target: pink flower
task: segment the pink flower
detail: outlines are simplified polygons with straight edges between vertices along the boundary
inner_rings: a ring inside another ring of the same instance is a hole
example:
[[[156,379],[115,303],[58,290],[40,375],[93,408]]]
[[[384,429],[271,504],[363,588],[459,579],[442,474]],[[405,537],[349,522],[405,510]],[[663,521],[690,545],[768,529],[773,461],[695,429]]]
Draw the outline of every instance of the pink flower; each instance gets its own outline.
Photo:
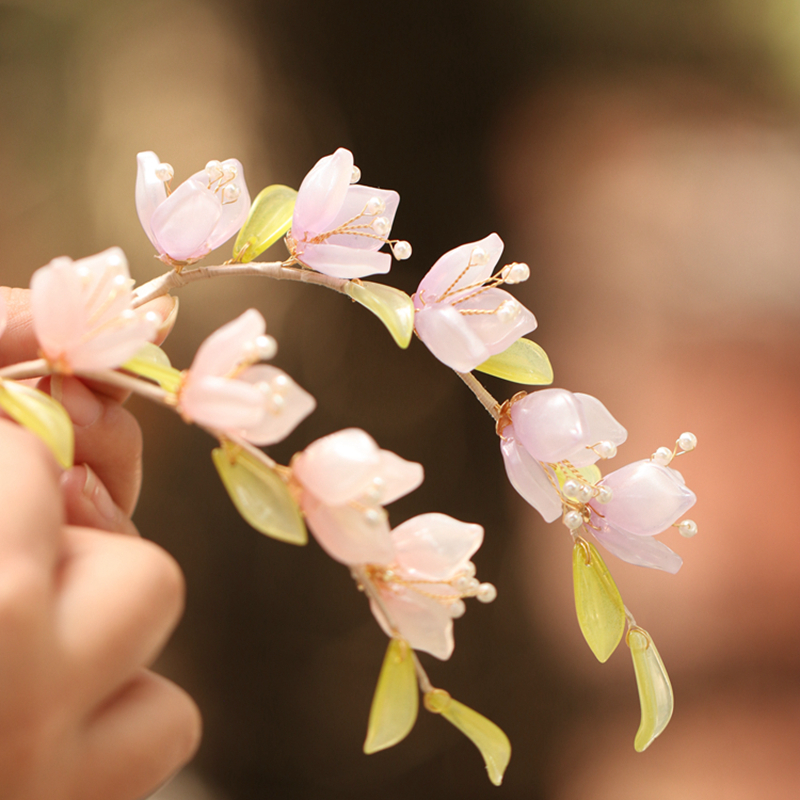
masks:
[[[616,452],[616,447],[626,440],[627,432],[613,417],[599,400],[589,395],[554,388],[536,391],[510,403],[501,426],[501,450],[509,480],[524,499],[540,512],[546,521],[551,522],[561,516],[563,504],[553,466],[566,462],[576,469],[595,463],[599,458],[611,458]]]
[[[197,172],[172,192],[168,193],[168,185],[174,175],[170,164],[162,163],[154,152],[146,151],[137,155],[136,207],[142,226],[164,262],[177,266],[183,266],[200,259],[232,237],[244,224],[251,205],[241,163],[235,159],[208,162],[204,170]]]
[[[31,305],[34,332],[44,357],[58,370],[64,372],[104,370],[118,367],[132,357],[148,342],[154,338],[161,321],[156,313],[132,309],[132,282],[124,254],[119,248],[111,248],[96,255],[76,261],[66,257],[57,258],[35,272],[31,280]]]
[[[362,430],[353,428],[340,431],[315,441],[294,459],[292,465],[293,477],[302,489],[300,504],[309,526],[318,542],[333,559],[349,565],[391,562],[394,552],[386,512],[382,507],[418,487],[424,478],[421,464],[407,461],[389,451],[380,449],[373,439]]]
[[[696,503],[696,495],[686,487],[682,475],[672,468],[655,463],[651,460],[641,460],[630,464],[605,476],[597,485],[610,492],[610,499],[601,504],[596,497],[589,502],[590,518],[588,524],[598,541],[613,554],[629,563],[676,573],[682,565],[682,559],[667,546],[652,538],[670,527]]]
[[[491,356],[501,353],[518,339],[536,328],[537,323],[532,313],[504,290],[497,288],[505,283],[513,284],[526,280],[530,273],[526,264],[509,264],[493,276],[492,272],[502,253],[504,245],[499,236],[494,233],[482,240],[457,247],[442,256],[422,280],[414,297],[416,313],[415,330],[425,344],[440,361],[459,372],[469,372]]]
[[[352,152],[340,147],[336,152],[319,160],[304,179],[298,191],[291,228],[286,239],[293,258],[310,268],[333,277],[353,279],[390,271],[391,254],[376,252],[388,242],[397,259],[410,257],[411,249],[407,242],[394,242],[387,239],[399,202],[398,192],[353,184],[360,178],[360,171],[354,166]]]
[[[178,409],[189,420],[224,433],[238,436],[256,445],[269,445],[284,439],[315,407],[315,400],[282,371],[274,367],[254,362],[274,356],[276,348],[274,340],[265,335],[265,321],[258,311],[250,309],[209,336],[199,348],[178,395]]]
[[[448,659],[454,650],[453,620],[465,612],[464,597],[475,597],[484,602],[490,602],[497,596],[493,584],[480,584],[475,577],[475,565],[469,560],[483,542],[483,529],[480,525],[461,522],[443,514],[430,513],[412,517],[391,532],[392,557],[387,562],[368,564],[363,571],[380,600],[370,597],[371,610],[386,634],[403,638],[415,649],[427,652],[442,660]]]

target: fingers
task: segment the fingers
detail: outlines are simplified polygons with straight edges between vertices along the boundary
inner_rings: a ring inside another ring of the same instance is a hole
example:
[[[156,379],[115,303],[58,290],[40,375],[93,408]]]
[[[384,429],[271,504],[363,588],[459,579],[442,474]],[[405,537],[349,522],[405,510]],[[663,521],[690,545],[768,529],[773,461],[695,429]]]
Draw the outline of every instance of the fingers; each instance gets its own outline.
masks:
[[[0,339],[0,366],[36,359],[38,347],[33,332],[32,321],[30,313],[29,290],[24,289],[0,287],[0,291],[6,301],[8,314],[8,322],[7,327]]]
[[[88,465],[77,465],[61,475],[61,486],[64,497],[66,517],[69,523],[76,526],[87,527],[110,532],[139,536],[138,531],[132,521],[116,504],[107,489]]]
[[[148,666],[157,656],[177,622],[183,609],[184,585],[182,573],[173,558],[157,545],[140,538],[110,535],[89,529],[66,527],[65,558],[61,569],[56,624],[61,650],[76,676],[72,688],[75,703],[94,705],[114,692],[142,666]]]
[[[197,707],[188,695],[175,685],[152,672],[143,670],[90,720],[83,738],[82,766],[78,769],[78,784],[82,800],[135,800],[147,796],[189,760],[198,747],[201,733],[201,719]]]

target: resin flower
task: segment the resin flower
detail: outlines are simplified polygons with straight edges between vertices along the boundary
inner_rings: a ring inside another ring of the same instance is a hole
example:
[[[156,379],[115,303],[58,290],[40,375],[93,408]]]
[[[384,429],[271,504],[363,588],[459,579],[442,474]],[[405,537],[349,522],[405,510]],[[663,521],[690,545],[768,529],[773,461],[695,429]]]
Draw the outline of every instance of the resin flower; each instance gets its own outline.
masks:
[[[272,444],[285,438],[315,407],[315,400],[282,371],[274,367],[255,363],[276,354],[275,340],[265,334],[265,323],[261,314],[253,308],[209,336],[200,347],[178,393],[178,408],[186,419],[224,433],[238,436],[256,445]]]
[[[372,563],[383,564],[391,562],[394,552],[386,513],[383,506],[417,488],[423,480],[423,470],[420,464],[407,461],[389,451],[380,449],[373,439],[361,429],[346,429],[315,441],[293,459],[292,466],[293,479],[301,488],[300,504],[309,526],[318,542],[333,559],[349,565]]]
[[[245,222],[250,206],[250,200],[241,163],[235,159],[208,162],[205,169],[196,173],[170,193],[169,185],[174,173],[171,165],[161,162],[155,152],[147,151],[137,155],[136,207],[142,226],[163,261],[177,267],[184,266],[200,259],[232,237]]]
[[[504,405],[498,430],[501,436],[501,450],[509,480],[526,501],[539,511],[548,523],[562,515],[563,502],[557,471],[558,464],[568,464],[568,472],[593,464],[599,459],[614,457],[617,447],[627,439],[627,432],[613,417],[599,400],[591,396],[560,389],[545,389],[512,399]],[[584,497],[584,501],[592,497],[590,492]]]
[[[493,275],[493,270],[502,253],[504,245],[499,236],[494,233],[482,240],[460,246],[443,255],[423,278],[413,299],[416,311],[415,330],[424,343],[439,360],[458,372],[469,372],[491,356],[501,353],[518,339],[536,328],[537,323],[532,313],[507,292],[497,286],[525,281],[529,275],[527,264],[509,264]]]
[[[391,531],[392,558],[385,563],[368,563],[358,575],[366,577],[374,591],[369,592],[371,609],[386,635],[403,638],[412,648],[430,653],[440,659],[448,659],[453,651],[453,619],[462,616],[465,611],[464,597],[476,597],[483,602],[491,602],[496,596],[496,588],[490,583],[480,584],[475,577],[475,565],[469,560],[483,542],[483,529],[480,525],[461,522],[443,514],[428,513],[410,519]]]
[[[391,266],[391,254],[377,252],[385,244],[389,244],[396,258],[405,259],[412,255],[409,243],[387,239],[399,202],[398,192],[356,185],[361,173],[354,165],[352,152],[340,147],[336,152],[319,160],[304,179],[298,191],[291,228],[287,236],[287,244],[293,259],[317,271],[336,278],[352,279],[388,272]]]
[[[605,476],[597,486],[604,491],[605,503],[595,497],[588,503],[589,517],[586,523],[596,538],[609,552],[630,563],[676,573],[682,564],[682,559],[668,547],[652,537],[668,529],[696,503],[696,495],[685,486],[685,481],[678,471],[650,460],[641,460],[630,464]]]
[[[35,272],[30,281],[33,328],[43,356],[60,372],[91,371],[115,368],[127,361],[155,336],[161,320],[156,313],[132,309],[132,280],[129,274],[126,258],[120,248],[111,248],[96,255],[75,261],[67,257],[57,258]]]

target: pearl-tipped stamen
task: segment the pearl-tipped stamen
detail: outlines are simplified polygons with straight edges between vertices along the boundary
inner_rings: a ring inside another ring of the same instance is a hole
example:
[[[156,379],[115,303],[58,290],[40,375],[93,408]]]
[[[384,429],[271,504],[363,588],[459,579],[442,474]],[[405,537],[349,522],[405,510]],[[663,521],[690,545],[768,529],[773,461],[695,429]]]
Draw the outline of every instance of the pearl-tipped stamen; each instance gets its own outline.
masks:
[[[350,184],[354,184],[358,183],[361,178],[361,171],[358,166],[354,165],[352,168],[350,179]]]
[[[497,598],[497,590],[494,584],[487,582],[480,584],[477,591],[476,596],[479,602],[486,603],[491,603]]]
[[[605,440],[600,442],[593,448],[598,455],[603,459],[610,459],[617,455],[617,447],[610,441]]]
[[[404,240],[396,241],[392,246],[392,250],[396,259],[399,260],[405,260],[411,257],[412,252],[412,248],[409,242]]]
[[[563,522],[567,528],[568,528],[572,531],[579,529],[584,523],[581,513],[573,509],[565,513],[563,517]]]
[[[162,162],[155,168],[155,175],[157,179],[166,182],[170,181],[174,175],[174,170],[172,166],[166,162]]]
[[[385,203],[380,197],[373,197],[366,203],[364,214],[370,216],[375,216],[381,214],[385,211]]]
[[[502,302],[496,311],[498,319],[502,322],[509,322],[515,318],[519,314],[520,306],[516,300],[510,299]]]
[[[562,489],[562,494],[568,499],[576,501],[578,500],[581,483],[573,479],[569,479],[564,482]]]
[[[481,266],[486,264],[489,259],[489,255],[484,248],[477,246],[472,249],[470,257],[469,266]]]
[[[670,448],[662,446],[658,448],[651,458],[654,463],[661,466],[667,466],[672,460],[673,456],[673,452]]]
[[[526,281],[530,276],[530,270],[527,264],[517,262],[504,266],[500,274],[503,282],[511,285],[520,283]]]
[[[589,502],[594,496],[594,492],[592,487],[587,484],[581,484],[578,491],[578,495],[577,499],[579,503],[585,504]]]
[[[224,187],[223,192],[223,202],[227,203],[231,203],[236,201],[239,197],[241,193],[239,187],[235,184],[229,184]]]
[[[597,487],[597,493],[596,498],[598,502],[602,504],[606,504],[612,500],[613,493],[610,487],[603,485]]]
[[[466,605],[462,599],[456,598],[447,606],[447,610],[451,618],[457,619],[463,616],[466,611]]]
[[[698,531],[698,526],[693,520],[687,519],[683,519],[677,526],[680,534],[686,538],[692,538]]]
[[[389,232],[391,228],[391,224],[388,218],[382,216],[376,218],[372,223],[373,230],[380,236],[386,236]]]
[[[678,447],[685,452],[691,451],[695,449],[697,445],[697,438],[692,432],[683,432],[677,441]]]

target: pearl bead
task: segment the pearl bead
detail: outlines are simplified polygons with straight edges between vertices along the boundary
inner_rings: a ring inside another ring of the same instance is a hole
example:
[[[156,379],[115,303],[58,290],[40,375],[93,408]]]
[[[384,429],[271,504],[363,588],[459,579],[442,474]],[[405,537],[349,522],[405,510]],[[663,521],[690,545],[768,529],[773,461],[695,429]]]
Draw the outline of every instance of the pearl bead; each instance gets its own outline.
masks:
[[[617,453],[617,447],[611,442],[606,440],[598,443],[594,449],[602,459],[606,459],[613,458]]]
[[[240,194],[240,189],[237,185],[233,184],[229,184],[224,187],[223,192],[223,202],[230,203],[235,202],[239,198]]]
[[[454,588],[460,593],[465,594],[470,586],[470,581],[474,579],[466,575],[459,575],[455,580],[453,584]]]
[[[271,399],[271,406],[274,413],[279,413],[284,407],[286,402],[284,397],[279,394],[272,394]]]
[[[155,170],[155,175],[157,179],[166,182],[171,180],[174,175],[174,169],[169,163],[160,163]]]
[[[612,488],[602,485],[597,487],[598,491],[597,496],[597,501],[602,504],[606,504],[611,501],[613,495]]]
[[[372,197],[367,203],[365,209],[365,214],[371,216],[382,214],[385,210],[385,203],[380,197]]]
[[[488,262],[489,256],[487,252],[482,247],[478,246],[472,249],[469,266],[480,266],[484,265]]]
[[[673,451],[666,447],[659,447],[653,455],[652,460],[654,463],[662,466],[667,466],[672,461],[673,455]]]
[[[678,527],[680,534],[686,538],[692,538],[698,531],[698,526],[693,520],[685,519],[679,523]]]
[[[518,315],[520,307],[517,301],[512,299],[513,300],[506,300],[499,305],[496,311],[499,320],[504,323],[509,322],[515,318]]]
[[[592,487],[586,484],[580,484],[578,492],[578,501],[585,504],[589,502],[593,498],[594,494]]]
[[[217,160],[210,160],[205,167],[205,171],[212,180],[218,179],[223,173],[223,166],[221,162]],[[169,164],[163,164],[159,166],[161,167],[165,166],[171,168]]]
[[[373,221],[372,226],[373,230],[380,236],[386,236],[391,228],[391,225],[387,217],[378,217]]]
[[[466,605],[462,599],[458,598],[450,603],[447,610],[451,618],[457,619],[463,616],[466,611]]]
[[[480,603],[491,603],[497,598],[497,588],[491,583],[485,582],[487,583],[481,583],[478,589],[476,596]]]
[[[274,337],[267,335],[259,335],[254,342],[255,350],[257,355],[260,360],[270,360],[276,355],[278,347]]]
[[[463,568],[463,572],[469,577],[474,577],[476,573],[476,565],[470,561],[465,564]]]
[[[584,521],[582,515],[577,511],[573,509],[565,513],[563,517],[563,522],[569,529],[574,531],[582,527]]]
[[[697,445],[697,438],[692,432],[685,432],[678,438],[677,443],[680,449],[687,452],[695,449]]]
[[[510,284],[517,284],[526,281],[530,276],[530,269],[526,263],[515,263],[505,266],[501,272],[501,276],[504,282]]]
[[[412,255],[412,249],[410,243],[407,241],[402,240],[395,243],[393,247],[394,256],[398,260],[406,260]]]
[[[350,180],[350,184],[354,184],[358,183],[361,178],[361,172],[360,168],[354,165],[351,172]]]
[[[562,490],[563,495],[569,499],[574,500],[578,500],[579,492],[581,485],[579,482],[573,479],[567,479],[563,485]]]
[[[384,517],[384,513],[380,510],[375,508],[370,508],[365,513],[365,517],[369,525],[377,525],[382,521]]]
[[[231,181],[237,177],[238,171],[237,167],[234,164],[222,164],[222,176],[226,181]]]

